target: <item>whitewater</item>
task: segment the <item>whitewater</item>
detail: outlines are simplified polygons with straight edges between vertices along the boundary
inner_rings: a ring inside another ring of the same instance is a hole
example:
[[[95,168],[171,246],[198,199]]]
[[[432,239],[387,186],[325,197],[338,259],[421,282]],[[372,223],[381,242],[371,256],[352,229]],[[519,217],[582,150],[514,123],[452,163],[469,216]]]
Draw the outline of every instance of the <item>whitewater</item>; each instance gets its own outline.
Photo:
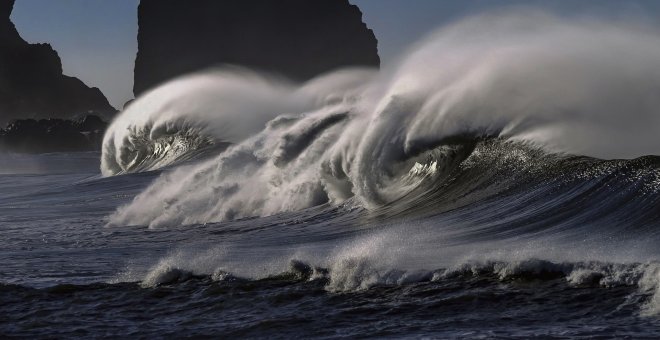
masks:
[[[371,337],[660,337],[660,30],[653,25],[595,18],[564,18],[531,9],[473,16],[441,28],[413,46],[398,62],[379,70],[347,67],[299,84],[278,75],[227,65],[173,79],[138,98],[116,117],[106,132],[101,153],[30,155],[1,154],[0,183],[0,226],[3,233],[0,287],[1,334],[43,336],[57,323],[58,336],[188,336]]]

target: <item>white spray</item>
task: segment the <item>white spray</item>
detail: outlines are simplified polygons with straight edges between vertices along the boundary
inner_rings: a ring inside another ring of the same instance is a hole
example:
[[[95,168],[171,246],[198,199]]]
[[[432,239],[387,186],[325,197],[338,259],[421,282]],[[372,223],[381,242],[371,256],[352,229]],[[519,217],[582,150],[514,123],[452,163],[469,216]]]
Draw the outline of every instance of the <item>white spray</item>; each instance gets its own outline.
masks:
[[[211,141],[230,141],[235,145],[214,159],[166,173],[128,205],[119,209],[110,219],[110,224],[159,226],[198,223],[296,210],[328,202],[336,204],[353,197],[367,208],[394,199],[409,190],[410,182],[403,186],[398,168],[410,157],[455,136],[493,136],[532,143],[553,152],[564,152],[604,158],[629,158],[660,152],[660,34],[656,29],[590,19],[563,19],[533,11],[476,16],[442,29],[417,45],[400,64],[377,75],[363,70],[346,70],[297,86],[242,71],[198,75],[169,83],[137,100],[112,124],[105,138],[102,171],[106,175],[132,171],[136,158],[136,136],[147,136],[147,144],[161,136],[153,131],[173,133],[193,127],[195,134],[209,136]],[[153,161],[147,170],[172,163]]]

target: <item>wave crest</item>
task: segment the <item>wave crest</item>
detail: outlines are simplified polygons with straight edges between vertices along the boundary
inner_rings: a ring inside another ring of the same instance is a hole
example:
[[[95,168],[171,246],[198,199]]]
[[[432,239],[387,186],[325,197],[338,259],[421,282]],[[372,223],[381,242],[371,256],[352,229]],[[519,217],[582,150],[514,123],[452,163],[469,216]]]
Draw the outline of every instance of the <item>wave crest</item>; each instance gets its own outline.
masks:
[[[425,183],[426,177],[442,176],[465,160],[480,139],[494,138],[561,154],[567,153],[606,158],[629,158],[658,153],[660,117],[657,113],[660,106],[660,35],[656,29],[602,21],[558,18],[536,11],[478,16],[441,29],[413,49],[398,66],[375,75],[364,71],[349,70],[325,76],[299,86],[249,73],[197,75],[157,89],[132,105],[115,121],[106,136],[102,167],[105,175],[130,171],[136,157],[131,132],[146,126],[167,126],[166,131],[194,131],[211,143],[222,141],[234,144],[212,160],[167,174],[113,215],[110,224],[134,224],[155,226],[200,223],[297,210],[326,203],[338,204],[350,199],[367,208],[378,208],[405,197]],[[529,157],[533,154],[516,147],[505,153],[508,157]],[[430,151],[444,149],[445,154],[424,162]],[[151,162],[140,170],[159,167],[168,162]],[[168,96],[174,86],[178,95]]]
[[[238,143],[263,129],[267,122],[283,114],[306,112],[321,103],[333,100],[330,96],[339,87],[346,91],[354,85],[356,77],[369,77],[370,71],[354,69],[351,73],[343,72],[311,82],[304,87],[295,87],[281,79],[235,67],[223,67],[178,78],[150,91],[130,104],[110,125],[104,138],[101,171],[106,176],[157,169],[189,159],[211,145]]]

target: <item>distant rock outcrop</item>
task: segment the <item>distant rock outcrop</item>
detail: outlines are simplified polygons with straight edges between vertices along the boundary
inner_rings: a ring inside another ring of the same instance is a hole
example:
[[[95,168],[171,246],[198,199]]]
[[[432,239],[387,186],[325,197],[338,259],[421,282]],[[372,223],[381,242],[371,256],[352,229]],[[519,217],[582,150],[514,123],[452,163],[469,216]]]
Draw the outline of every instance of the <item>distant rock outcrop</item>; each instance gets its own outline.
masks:
[[[104,133],[108,124],[96,116],[89,115],[77,120],[67,120],[54,118],[37,120],[31,119],[15,120],[4,129],[0,129],[0,151],[5,151],[32,153],[76,151],[91,151],[100,150]]]
[[[84,115],[91,112],[108,117],[116,112],[98,88],[86,86],[83,82],[76,78],[63,75],[61,61],[56,51],[48,44],[30,44],[21,38],[14,25],[10,20],[10,16],[15,0],[0,0],[0,127],[13,119],[46,118],[67,118]]]
[[[135,65],[134,92],[136,96],[155,85],[174,77],[218,64],[232,64],[281,74],[296,80],[305,80],[342,66],[379,66],[380,61],[377,52],[377,41],[373,32],[362,21],[362,14],[357,6],[349,4],[348,0],[194,0],[141,0],[138,10],[138,52]]]

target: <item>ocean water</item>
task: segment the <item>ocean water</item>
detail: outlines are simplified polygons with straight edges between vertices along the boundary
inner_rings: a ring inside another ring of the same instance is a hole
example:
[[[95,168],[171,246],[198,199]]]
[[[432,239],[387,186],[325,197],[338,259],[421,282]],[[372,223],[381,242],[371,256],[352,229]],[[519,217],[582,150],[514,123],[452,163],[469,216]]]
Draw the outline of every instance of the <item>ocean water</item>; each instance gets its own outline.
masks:
[[[380,70],[346,69],[300,84],[230,66],[179,78],[146,94],[117,116],[107,131],[101,153],[0,154],[0,335],[23,337],[241,337],[548,338],[660,338],[660,142],[659,135],[660,35],[650,28],[593,20],[561,19],[537,12],[480,16],[445,27],[414,48],[393,68]]]
[[[650,157],[629,161],[601,161],[578,158],[562,159],[541,178],[530,168],[506,186],[495,175],[481,169],[459,167],[450,179],[434,179],[421,202],[416,195],[402,199],[395,207],[371,212],[348,203],[337,206],[328,204],[259,218],[151,229],[146,226],[106,226],[108,216],[161,175],[159,171],[102,178],[97,169],[98,153],[22,156],[20,162],[45,165],[58,171],[35,174],[2,174],[0,208],[2,234],[0,332],[5,335],[51,337],[118,336],[363,337],[516,337],[549,336],[660,337],[657,290],[660,283],[660,267],[656,261],[658,237],[660,158]],[[470,155],[501,147],[514,147],[485,141]],[[78,163],[73,170],[61,165],[73,159]],[[470,165],[466,159],[462,165],[491,168],[492,163]]]

